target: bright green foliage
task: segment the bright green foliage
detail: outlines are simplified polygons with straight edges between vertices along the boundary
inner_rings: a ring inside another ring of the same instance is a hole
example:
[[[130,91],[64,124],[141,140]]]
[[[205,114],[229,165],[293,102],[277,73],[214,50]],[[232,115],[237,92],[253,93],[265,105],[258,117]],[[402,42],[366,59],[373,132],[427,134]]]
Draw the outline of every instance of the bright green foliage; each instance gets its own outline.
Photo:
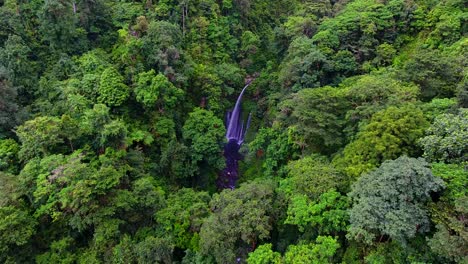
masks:
[[[368,244],[373,244],[378,236],[388,235],[392,239],[399,241],[404,241],[413,237],[418,233],[427,232],[430,224],[424,204],[430,200],[430,193],[442,189],[444,181],[433,176],[428,166],[429,164],[422,159],[416,159],[403,156],[397,159],[385,162],[377,169],[361,176],[353,186],[349,195],[353,200],[353,205],[349,212],[351,225],[348,231],[348,238],[364,242]]]
[[[16,165],[18,161],[18,153],[20,149],[20,148],[17,142],[12,139],[2,139],[4,140],[0,140],[0,171],[4,171],[12,173],[16,172]]]
[[[244,73],[240,67],[234,64],[223,63],[215,66],[214,70],[216,74],[221,81],[222,91],[227,94],[232,94],[236,92],[239,88],[237,87],[242,87],[244,81],[243,76]]]
[[[95,104],[92,109],[87,109],[84,113],[81,122],[80,128],[83,133],[84,134],[91,137],[90,141],[97,147],[103,149],[107,146],[114,146],[118,147],[124,144],[127,134],[127,129],[124,122],[121,120],[112,120],[110,114],[110,109],[106,105],[102,104]]]
[[[450,200],[454,200],[464,196],[468,196],[468,170],[462,165],[454,164],[434,163],[430,165],[432,166],[432,171],[434,175],[443,179],[446,184],[446,188],[444,191],[444,196]]]
[[[137,85],[135,88],[135,92],[137,100],[147,107],[154,106],[158,99],[160,92],[161,85],[163,86],[166,84],[160,82],[163,81],[169,82],[166,80],[164,80],[164,75],[161,74],[162,78],[156,78],[154,69],[148,72],[138,74],[138,80]]]
[[[454,261],[457,263],[465,263],[468,259],[468,253],[466,250],[468,243],[467,213],[468,201],[467,195],[468,185],[468,172],[463,165],[453,164],[433,163],[432,168],[433,174],[442,178],[446,183],[446,188],[438,202],[431,205],[431,209],[432,219],[436,226],[436,231],[432,238],[426,238],[432,251],[439,255],[444,257],[446,261]]]
[[[112,120],[112,121],[105,125],[104,126],[102,131],[100,131],[100,136],[99,138],[100,142],[100,146],[105,146],[107,142],[110,146],[120,146],[121,142],[125,142],[125,138],[127,134],[127,129],[124,122],[121,120]]]
[[[71,227],[81,230],[100,220],[113,214],[112,210],[101,208],[101,210],[95,210],[101,206],[105,202],[98,198],[106,196],[111,199],[110,191],[119,184],[123,177],[125,170],[124,168],[119,168],[112,164],[107,165],[104,159],[102,159],[102,165],[99,169],[82,162],[83,154],[80,150],[68,157],[60,156],[50,156],[40,161],[40,170],[35,172],[37,180],[36,189],[33,194],[35,202],[38,207],[35,216],[48,215],[56,221],[66,221]],[[110,152],[105,154],[113,155]]]
[[[129,145],[130,145],[135,142],[141,143],[141,144],[149,146],[150,145],[154,142],[154,138],[153,137],[148,131],[138,130],[134,130],[129,133],[126,143]]]
[[[250,31],[246,31],[242,33],[241,40],[241,45],[240,50],[242,55],[240,55],[244,58],[241,62],[241,63],[246,69],[252,68],[252,60],[256,60],[259,54],[257,55],[258,52],[260,48],[261,43],[259,38],[257,35]]]
[[[408,31],[409,19],[405,14],[407,12],[412,13],[415,4],[409,4],[405,5],[404,1],[398,0],[392,0],[385,3],[373,0],[356,0],[347,4],[336,17],[324,20],[319,27],[317,32],[312,39],[323,51],[330,54],[339,49],[347,48],[352,50],[358,62],[372,59],[375,55],[377,47],[384,42],[394,42],[396,35],[396,31],[401,33]]]
[[[177,102],[184,94],[182,90],[175,87],[164,75],[160,73],[156,75],[154,70],[150,70],[149,72],[141,73],[138,75],[138,79],[137,84],[135,88],[135,92],[137,101],[141,103],[146,107],[150,108],[156,106],[157,106],[161,109],[167,108],[171,108],[175,107]]]
[[[308,156],[298,160],[290,162],[287,166],[288,174],[286,178],[280,181],[280,185],[279,190],[287,195],[287,197],[291,197],[297,194],[302,194],[313,200],[317,199],[321,195],[332,189],[334,189],[342,185],[344,178],[342,174],[328,162],[325,157],[316,155],[317,156]]]
[[[260,241],[269,238],[272,227],[271,223],[273,190],[272,186],[268,183],[262,183],[253,182],[242,184],[238,189],[232,190],[226,189],[219,194],[215,194],[210,204],[211,209],[213,213],[204,223],[200,232],[200,248],[202,253],[206,255],[213,255],[218,263],[234,263],[237,256],[243,258],[245,253],[239,256],[238,247],[243,248],[243,252],[252,248]]]
[[[375,113],[384,109],[390,106],[396,106],[407,103],[413,103],[416,101],[419,94],[419,89],[416,85],[409,83],[405,83],[386,75],[365,75],[356,79],[352,78],[349,80],[344,82],[344,85],[347,89],[347,99],[351,101],[351,109],[346,113],[347,129],[351,136],[358,132],[359,128],[368,123],[371,118]]]
[[[63,138],[61,136],[61,120],[56,117],[42,116],[26,122],[24,124],[17,128],[16,132],[18,137],[22,144],[19,153],[20,159],[27,160],[36,156],[41,156],[49,154],[53,149],[55,147],[63,142]]]
[[[241,38],[241,51],[248,53],[256,53],[256,49],[257,51],[259,44],[260,46],[260,41],[258,37],[253,33],[250,31],[244,31]]]
[[[247,261],[248,264],[280,264],[282,263],[282,259],[280,253],[272,251],[272,244],[268,243],[267,244],[263,244],[256,248],[253,252],[249,253]]]
[[[194,66],[194,79],[193,86],[197,87],[204,99],[208,100],[208,105],[207,109],[214,112],[219,112],[221,109],[222,96],[223,92],[221,88],[221,81],[215,73],[213,68],[203,64],[199,64]]]
[[[340,246],[336,239],[329,236],[318,236],[315,243],[306,244],[294,245],[289,246],[284,256],[284,264],[318,264],[333,263],[333,257]]]
[[[176,247],[187,249],[198,250],[198,233],[202,224],[204,219],[209,215],[209,209],[208,204],[210,200],[210,196],[205,192],[196,192],[192,189],[183,188],[176,193],[170,195],[167,200],[169,206],[157,212],[155,216],[157,220],[169,234],[173,235]]]
[[[125,222],[119,219],[106,219],[99,222],[101,223],[95,224],[94,230],[93,241],[96,246],[94,247],[99,248],[107,248],[105,247],[109,244],[113,244],[111,243],[120,236],[119,225],[124,224]]]
[[[466,110],[468,106],[468,52],[466,0],[274,0],[159,0],[155,1],[61,0],[0,0],[0,263],[179,263],[184,264],[285,263],[466,263],[466,201],[467,187]],[[225,125],[222,120],[227,110],[232,109],[241,88],[251,82],[242,99],[244,114],[251,113],[251,126],[239,153],[239,189],[216,190],[216,178],[224,167]],[[433,174],[446,182],[444,190],[424,162],[408,158],[393,160],[403,155],[428,159]]]
[[[77,64],[78,62],[80,66],[80,70],[83,72],[84,76],[86,74],[97,74],[99,75],[111,65],[106,61],[106,54],[103,50],[97,49],[96,49],[89,52],[85,53],[77,59]]]
[[[51,243],[49,251],[36,257],[36,262],[41,264],[45,264],[53,262],[54,263],[64,263],[62,264],[70,263],[70,264],[75,262],[77,257],[68,250],[72,245],[74,241],[71,237],[66,237],[62,239]]]
[[[0,205],[0,219],[3,219],[0,223],[0,255],[2,255],[7,251],[9,246],[15,245],[20,246],[26,244],[30,238],[35,232],[35,228],[38,222],[25,210],[21,208],[17,208],[14,206],[6,206]],[[2,260],[1,256],[0,260]]]
[[[463,7],[463,1],[455,0],[446,0],[438,2],[434,9],[429,12],[428,17],[428,26],[433,29],[426,41],[428,44],[434,47],[441,46],[445,46],[458,40],[466,30],[463,25],[464,21],[466,21],[466,11]]]
[[[244,85],[244,76],[245,72],[240,69],[239,66],[232,64],[223,62],[216,65],[208,65],[201,63],[193,66],[193,81],[190,86],[193,94],[200,96],[202,98],[201,106],[206,104],[206,108],[216,113],[224,114],[225,109],[232,106],[235,101],[229,102],[226,97],[235,94],[237,94]],[[250,88],[246,91],[249,92]]]
[[[249,145],[249,150],[256,152],[257,157],[261,158],[264,157],[265,159],[263,166],[266,175],[273,175],[276,173],[281,174],[285,171],[281,169],[286,164],[288,160],[294,157],[298,147],[292,142],[291,135],[274,128],[261,128],[257,133],[255,138]]]
[[[129,96],[130,92],[129,88],[123,83],[123,78],[115,68],[111,67],[104,70],[101,75],[99,85],[98,92],[99,96],[98,98],[98,102],[103,103],[110,107],[115,106],[119,106],[124,103]]]
[[[312,15],[307,15],[309,16],[289,16],[287,21],[283,25],[285,29],[285,35],[290,38],[299,37],[297,36],[305,35],[309,37],[316,29],[316,17]]]
[[[119,69],[124,68],[124,76],[130,75],[134,75],[138,70],[142,68],[143,58],[141,53],[142,47],[142,39],[138,37],[133,34],[127,29],[122,28],[118,30],[119,39],[115,47],[112,51],[112,57],[119,67],[120,65]],[[124,4],[130,4],[129,2]],[[142,27],[142,32],[144,28]]]
[[[132,193],[135,200],[134,202],[146,215],[151,216],[153,215],[155,211],[161,209],[165,203],[165,192],[154,178],[149,176],[145,176],[134,181],[132,188]],[[132,199],[121,202],[127,202],[132,207]],[[122,198],[126,198],[126,194],[122,193]]]
[[[315,241],[315,242],[307,244],[290,245],[282,258],[279,253],[272,251],[271,244],[265,244],[260,246],[253,252],[249,254],[249,258],[247,259],[247,263],[270,264],[282,264],[280,263],[289,264],[315,264],[334,263],[333,258],[336,252],[341,247],[336,238],[328,236],[318,236]]]
[[[396,54],[396,50],[391,44],[387,43],[382,43],[384,44],[379,45],[376,50],[376,57],[374,60],[375,64],[379,66],[385,65],[389,65]]]
[[[468,161],[468,115],[468,109],[461,108],[458,115],[450,114],[444,114],[437,117],[427,131],[427,136],[421,139],[419,143],[422,145],[424,152],[423,156],[429,161],[455,163]]]
[[[429,120],[432,121],[437,117],[455,108],[457,103],[456,98],[443,98],[445,99],[434,98],[434,99],[427,103],[422,105],[422,108]]]
[[[134,263],[135,261],[134,245],[131,239],[128,235],[124,235],[122,239],[120,241],[113,249],[112,262],[114,263],[121,264]]]
[[[290,224],[298,226],[299,230],[303,233],[305,229],[317,229],[320,234],[326,234],[335,233],[346,230],[348,217],[347,208],[348,210],[349,203],[348,198],[333,190],[321,194],[317,201],[311,200],[306,196],[302,195],[294,195],[291,199],[287,212],[288,216],[284,224]]]
[[[403,154],[410,155],[418,155],[418,149],[416,145],[418,139],[423,135],[424,131],[428,124],[421,110],[413,105],[408,104],[400,107],[390,107],[373,115],[370,121],[357,135],[357,139],[347,145],[343,151],[344,157],[342,158],[346,164],[345,170],[349,176],[357,177],[362,173],[378,166],[385,160],[394,159]]]
[[[196,108],[189,116],[183,127],[183,138],[189,143],[191,156],[192,156],[192,162],[195,163],[202,161],[206,161],[211,167],[220,168],[224,165],[221,156],[222,152],[221,148],[221,144],[224,140],[225,128],[222,121],[213,114],[213,112],[199,108]]]

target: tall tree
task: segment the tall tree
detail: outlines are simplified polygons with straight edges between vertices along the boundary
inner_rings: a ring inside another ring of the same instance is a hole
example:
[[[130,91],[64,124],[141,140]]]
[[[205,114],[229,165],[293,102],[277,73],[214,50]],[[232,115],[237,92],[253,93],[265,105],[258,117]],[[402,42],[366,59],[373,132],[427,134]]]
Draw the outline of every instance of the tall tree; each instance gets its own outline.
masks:
[[[224,164],[222,157],[222,143],[224,140],[225,128],[221,120],[214,115],[213,112],[199,108],[195,108],[193,112],[189,114],[189,117],[186,121],[183,127],[183,137],[184,139],[190,147],[190,151],[192,159],[192,163],[196,164],[199,162],[204,162],[212,168],[221,169]]]
[[[17,88],[12,85],[11,81],[7,78],[6,69],[0,66],[0,139],[6,135],[10,134],[10,131],[17,122],[16,114],[18,110],[17,99]]]
[[[334,160],[338,164],[344,161],[346,167],[345,170],[350,176],[357,177],[362,173],[378,166],[385,160],[394,159],[403,154],[417,156],[420,152],[416,141],[423,135],[428,123],[422,111],[417,107],[412,104],[407,104],[397,107],[392,106],[373,115],[369,123],[357,134],[356,139],[346,146],[343,151],[343,157],[338,157]]]
[[[270,237],[272,210],[273,189],[270,183],[254,182],[241,185],[238,189],[234,190],[226,189],[219,194],[215,194],[210,204],[213,213],[205,222],[202,227],[200,234],[200,244],[202,253],[208,255],[213,255],[218,263],[235,263],[237,258],[245,259],[248,252],[254,250],[258,242],[262,240]]]
[[[381,241],[386,236],[403,243],[408,239],[412,238],[418,233],[423,233],[429,231],[430,223],[427,210],[424,205],[431,200],[430,193],[440,191],[444,185],[442,180],[433,176],[428,163],[421,159],[416,159],[403,156],[397,159],[384,162],[379,168],[361,176],[353,186],[349,196],[353,199],[353,204],[350,210],[350,228],[348,232],[348,238],[371,244]]]

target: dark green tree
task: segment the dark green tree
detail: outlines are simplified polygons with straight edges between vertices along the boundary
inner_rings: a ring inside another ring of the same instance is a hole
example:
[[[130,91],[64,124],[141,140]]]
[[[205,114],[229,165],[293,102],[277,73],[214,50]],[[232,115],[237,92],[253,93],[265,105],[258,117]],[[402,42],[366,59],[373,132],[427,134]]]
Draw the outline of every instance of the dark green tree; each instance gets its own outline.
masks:
[[[448,210],[444,208],[440,215],[444,215],[443,219],[439,219],[436,229],[437,230],[434,234],[432,238],[428,238],[428,242],[431,249],[436,253],[448,259],[457,263],[465,263],[468,259],[468,253],[466,249],[468,246],[468,241],[467,237],[468,235],[467,220],[468,196],[459,197],[455,202],[455,207]]]
[[[13,246],[19,246],[27,244],[32,235],[34,235],[36,231],[35,230],[37,223],[36,219],[29,213],[27,209],[23,208],[19,208],[11,205],[7,206],[0,205],[0,216],[2,220],[0,222],[0,261],[6,261],[5,257],[9,256],[8,251]]]
[[[200,232],[200,249],[203,254],[214,256],[217,263],[231,263],[235,262],[237,258],[245,259],[248,252],[253,250],[259,241],[270,238],[272,210],[273,189],[270,183],[253,182],[242,184],[238,189],[232,190],[227,189],[219,194],[215,194],[210,204],[211,209],[213,213],[204,223]]]
[[[350,226],[347,237],[368,244],[373,244],[378,241],[382,241],[382,237],[386,235],[395,240],[402,242],[414,237],[418,233],[423,233],[429,231],[430,223],[427,210],[425,206],[427,202],[431,200],[430,193],[440,191],[444,185],[442,180],[433,176],[428,163],[421,159],[416,159],[403,156],[397,159],[384,162],[379,168],[361,176],[356,183],[352,185],[352,190],[349,194],[353,201],[353,205],[349,212],[350,216]]]
[[[343,133],[344,125],[344,118],[348,105],[346,98],[346,91],[342,89],[334,88],[328,86],[315,89],[304,89],[297,93],[292,95],[291,99],[287,100],[280,104],[280,113],[277,119],[294,130],[292,134],[294,139],[299,146],[310,151],[328,154],[335,152],[344,142],[344,137]]]
[[[405,81],[410,81],[416,83],[420,88],[423,99],[427,100],[436,97],[453,97],[455,94],[457,83],[462,78],[462,74],[460,66],[455,58],[442,53],[438,50],[421,48],[416,50],[415,54],[410,58],[398,73],[398,77]]]
[[[40,26],[39,28],[43,38],[45,40],[52,50],[59,52],[64,52],[73,53],[86,51],[89,45],[89,42],[87,38],[87,31],[79,26],[79,18],[76,12],[76,2],[72,2],[71,0],[52,0],[44,3],[38,13]]]
[[[8,77],[5,69],[0,64],[0,139],[6,135],[10,134],[10,130],[17,124],[16,114],[18,110],[17,97],[17,87],[14,87]]]

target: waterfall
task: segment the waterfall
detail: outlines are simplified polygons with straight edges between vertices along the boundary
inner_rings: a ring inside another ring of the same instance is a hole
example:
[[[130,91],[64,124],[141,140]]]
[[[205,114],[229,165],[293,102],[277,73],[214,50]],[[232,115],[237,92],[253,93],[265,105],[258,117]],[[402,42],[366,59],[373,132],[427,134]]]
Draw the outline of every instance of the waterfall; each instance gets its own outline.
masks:
[[[242,120],[241,101],[246,88],[250,85],[250,81],[242,90],[232,111],[228,111],[226,118],[226,138],[228,141],[224,147],[224,156],[226,159],[226,166],[220,174],[217,181],[218,188],[222,189],[227,188],[234,189],[238,178],[238,161],[242,159],[242,156],[239,152],[240,147],[244,141],[245,135],[250,124],[251,118],[250,112],[246,123]]]
[[[227,126],[226,137],[228,141],[234,140],[240,145],[243,143],[246,132],[250,124],[251,116],[250,113],[245,126],[242,118],[241,103],[242,97],[246,89],[250,84],[249,82],[242,90],[236,102],[235,106],[233,110],[228,112],[227,117]]]

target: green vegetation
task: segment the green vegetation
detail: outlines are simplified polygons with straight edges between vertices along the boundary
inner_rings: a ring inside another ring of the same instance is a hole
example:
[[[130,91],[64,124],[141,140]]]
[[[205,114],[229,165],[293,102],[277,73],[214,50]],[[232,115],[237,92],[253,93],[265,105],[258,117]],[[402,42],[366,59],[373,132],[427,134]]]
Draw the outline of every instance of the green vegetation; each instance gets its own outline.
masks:
[[[465,0],[316,0],[310,1],[288,0],[182,0],[138,1],[2,0],[0,4],[0,263],[248,263],[252,264],[367,263],[468,263],[468,12]],[[252,123],[242,146],[238,186],[234,189],[217,190],[216,178],[225,165],[223,154],[226,128],[222,121],[247,81],[254,79],[243,96],[245,112],[252,112]]]

